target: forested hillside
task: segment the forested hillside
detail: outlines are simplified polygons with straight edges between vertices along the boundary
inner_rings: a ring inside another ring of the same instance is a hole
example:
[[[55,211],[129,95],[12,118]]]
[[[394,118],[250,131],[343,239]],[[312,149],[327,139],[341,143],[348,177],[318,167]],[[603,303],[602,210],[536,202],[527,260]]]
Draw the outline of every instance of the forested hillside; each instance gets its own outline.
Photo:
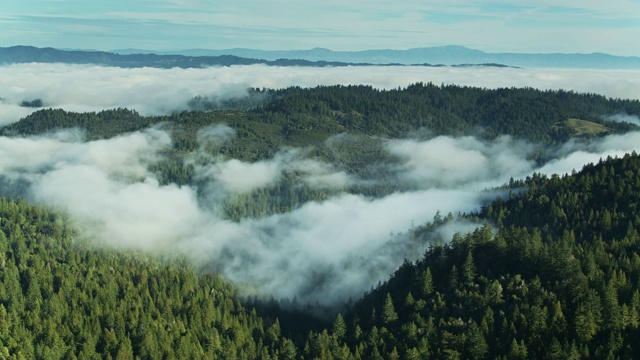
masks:
[[[640,222],[636,209],[640,199],[640,157],[635,154],[587,166],[578,174],[562,177],[534,176],[512,186],[528,189],[522,193],[492,202],[477,216],[498,226],[494,233],[488,224],[469,235],[454,237],[450,244],[430,247],[422,259],[414,264],[406,263],[386,282],[360,300],[346,318],[345,323],[352,325],[342,337],[354,354],[363,358],[392,358],[397,355],[406,358],[506,358],[596,359],[633,358],[640,356],[637,342],[640,323],[640,237],[638,233]],[[322,342],[331,340],[316,333],[313,341]]]
[[[9,200],[0,201],[0,255],[2,259],[0,290],[0,345],[5,358],[89,358],[93,356],[119,358],[299,358],[478,358],[636,358],[640,351],[636,343],[640,321],[640,235],[640,219],[636,210],[640,197],[640,156],[633,154],[620,159],[608,159],[567,177],[535,176],[511,185],[528,190],[495,201],[474,216],[499,225],[495,233],[489,224],[466,236],[455,236],[451,243],[431,246],[420,261],[404,264],[387,280],[343,312],[326,331],[315,331],[291,340],[283,337],[279,322],[263,310],[259,314],[243,305],[230,284],[217,276],[197,272],[183,261],[163,261],[138,253],[124,253],[101,249],[73,240],[74,232],[61,217],[44,209]],[[306,326],[307,316],[297,321],[288,314],[288,326]]]
[[[581,119],[605,124],[613,131],[623,132],[630,129],[630,124],[607,121],[608,116],[616,114],[640,115],[640,101],[632,100],[610,99],[596,94],[585,94],[563,91],[545,91],[529,88],[505,88],[493,90],[469,87],[417,83],[401,89],[381,90],[366,86],[322,86],[310,89],[294,87],[282,90],[254,89],[244,98],[221,101],[196,96],[188,105],[197,110],[212,110],[205,112],[197,111],[177,113],[171,116],[142,117],[135,112],[122,109],[80,114],[57,110],[45,110],[39,111],[14,124],[2,129],[2,134],[36,134],[55,129],[79,127],[87,130],[89,138],[108,138],[120,133],[143,128],[152,124],[167,122],[188,130],[211,124],[223,122],[240,129],[263,134],[266,138],[257,142],[273,146],[288,145],[316,145],[331,135],[343,132],[388,137],[404,137],[424,127],[434,135],[476,135],[489,139],[502,135],[510,135],[532,140],[558,144],[565,141],[572,135],[572,129],[561,125],[570,118]],[[188,133],[181,140],[194,141],[192,134]]]
[[[385,183],[385,173],[369,174],[371,162],[394,162],[383,149],[385,140],[409,138],[426,139],[441,135],[460,137],[468,135],[489,141],[505,135],[539,144],[550,149],[558,148],[572,138],[588,137],[569,120],[579,118],[582,124],[597,126],[600,135],[624,133],[638,127],[629,123],[611,121],[609,117],[615,114],[640,115],[640,101],[611,99],[595,94],[584,94],[562,91],[543,91],[529,88],[491,89],[418,83],[401,89],[380,90],[367,86],[323,86],[311,89],[294,87],[281,90],[251,89],[247,97],[222,101],[205,97],[195,97],[188,106],[194,109],[167,116],[143,117],[135,111],[121,108],[93,113],[77,113],[56,109],[42,109],[0,130],[0,135],[9,136],[43,134],[62,129],[81,128],[87,140],[103,139],[155,126],[169,131],[172,137],[172,149],[166,153],[166,159],[152,166],[162,184],[193,184],[194,165],[185,163],[184,156],[199,150],[197,132],[208,126],[223,124],[232,128],[235,133],[231,140],[223,142],[209,151],[230,158],[251,162],[272,158],[282,147],[314,147],[309,157],[329,162],[345,172],[380,183],[373,188],[356,185],[349,188],[349,192],[377,196],[404,189],[406,185],[397,182]],[[539,151],[529,155],[532,160],[541,163],[550,159],[548,152]],[[295,198],[322,200],[327,194],[309,194],[302,190]],[[270,195],[261,197],[277,201],[290,196],[281,196],[283,192],[272,189]],[[241,211],[230,204],[229,215],[235,218],[252,212]],[[326,141],[339,134],[349,134],[349,141]],[[301,202],[288,201],[283,210],[290,209]],[[288,179],[296,179],[294,173]]]
[[[0,159],[0,288],[0,352],[2,358],[75,359],[104,358],[123,359],[487,359],[550,358],[630,359],[640,357],[640,215],[640,156],[634,152],[602,159],[566,175],[534,174],[497,184],[513,166],[524,172],[567,159],[566,153],[597,153],[606,139],[619,153],[635,125],[609,121],[611,114],[640,115],[640,102],[572,92],[525,89],[485,89],[417,84],[401,89],[383,91],[364,86],[335,86],[310,89],[252,90],[248,98],[223,102],[202,97],[191,101],[192,110],[165,116],[143,117],[133,110],[115,109],[91,114],[44,108],[1,130],[0,152],[15,147],[25,159]],[[400,218],[406,232],[378,235],[368,230],[406,207],[446,206],[454,197],[480,204],[471,212],[437,214],[429,224]],[[225,266],[260,281],[291,288],[294,295],[326,297],[325,303],[272,298],[250,283],[232,283],[217,272]],[[347,301],[334,292],[351,288],[331,285],[369,273],[401,264],[403,255],[406,262],[361,296]],[[171,227],[185,227],[185,238],[156,252],[100,237],[122,235],[144,244],[147,234],[173,234]],[[117,213],[148,205],[154,215],[167,211],[167,225],[149,222],[144,211],[125,218]],[[82,223],[82,214],[102,212],[128,226],[114,233],[97,215]],[[226,167],[254,170],[226,182],[210,175]],[[306,248],[297,246],[312,239],[304,231],[318,222],[331,230],[310,234],[323,237]],[[270,178],[256,186],[232,187],[253,176]],[[69,197],[76,197],[79,218],[73,218],[65,205]],[[76,178],[88,174],[94,188],[84,193]],[[344,233],[362,248],[330,242]],[[317,262],[316,252],[329,257],[340,259],[326,264]],[[339,215],[326,223],[322,206]],[[280,268],[311,272],[308,276],[282,272]],[[576,124],[599,129],[591,133],[578,130]],[[367,205],[376,209],[357,219]],[[388,261],[386,252],[400,258],[397,263]],[[132,200],[126,206],[114,207],[114,202]],[[203,260],[212,247],[217,257]],[[342,205],[361,209],[343,213]],[[45,205],[53,193],[54,206]],[[106,197],[90,197],[103,190]],[[100,231],[85,235],[92,226]],[[182,256],[188,249],[197,256]],[[478,228],[465,234],[470,224]],[[168,195],[173,202],[160,202]]]
[[[124,253],[96,248],[74,240],[74,232],[60,216],[45,209],[3,198],[0,202],[0,352],[4,358],[29,359],[79,359],[102,358],[125,359],[170,359],[295,358],[295,344],[281,336],[278,320],[271,317],[258,317],[255,311],[244,307],[228,282],[213,274],[199,274],[184,260],[163,261],[138,253]]]

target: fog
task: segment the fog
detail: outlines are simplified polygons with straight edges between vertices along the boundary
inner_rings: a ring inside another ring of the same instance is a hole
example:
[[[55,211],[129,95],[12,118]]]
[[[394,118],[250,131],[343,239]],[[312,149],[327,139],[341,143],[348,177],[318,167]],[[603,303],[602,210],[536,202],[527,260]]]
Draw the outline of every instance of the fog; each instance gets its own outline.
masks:
[[[63,108],[70,111],[95,111],[117,107],[125,107],[135,109],[143,115],[158,115],[186,109],[188,101],[196,96],[206,96],[221,100],[245,95],[247,88],[281,88],[291,86],[313,87],[318,85],[353,84],[364,84],[383,89],[403,87],[419,81],[474,86],[489,88],[526,86],[542,89],[562,89],[602,94],[609,97],[620,98],[640,99],[640,82],[633,80],[640,78],[640,71],[620,70],[527,69],[482,67],[462,68],[402,67],[336,67],[316,68],[294,67],[272,67],[261,65],[218,67],[199,69],[163,69],[149,68],[129,69],[88,65],[37,64],[0,65],[0,126],[15,122],[36,109],[18,106],[24,101],[42,100],[45,107]]]
[[[635,125],[640,126],[640,118],[637,116],[620,113],[622,114],[617,114],[609,116],[607,119],[617,122],[623,122],[630,123]]]
[[[357,297],[380,281],[384,281],[405,259],[422,253],[424,248],[412,253],[409,233],[413,227],[431,221],[439,210],[443,214],[475,211],[494,194],[482,190],[489,187],[501,185],[511,176],[518,178],[537,172],[548,173],[567,173],[599,158],[640,149],[640,133],[604,137],[596,143],[569,143],[557,153],[557,159],[538,169],[526,158],[537,147],[505,137],[489,144],[471,137],[450,138],[442,136],[425,141],[403,140],[388,141],[385,146],[388,151],[401,157],[395,173],[399,180],[414,179],[418,190],[394,193],[377,199],[341,192],[325,201],[305,203],[291,212],[235,222],[227,220],[212,206],[202,206],[198,199],[198,190],[190,186],[160,185],[146,165],[158,160],[162,150],[170,146],[169,135],[160,130],[150,129],[105,140],[83,142],[81,132],[63,132],[44,137],[0,138],[0,175],[26,187],[27,200],[57,208],[68,213],[77,223],[86,238],[116,248],[130,248],[158,252],[183,254],[198,264],[220,272],[241,287],[245,294],[257,294],[332,305]],[[212,189],[222,195],[213,200],[273,184],[289,169],[308,169],[300,176],[314,178],[319,174],[349,177],[328,164],[304,158],[302,149],[288,149],[267,160],[252,164],[215,157],[198,170]],[[447,224],[439,233],[446,238],[459,231],[471,231],[477,224]]]
[[[70,214],[87,240],[120,249],[132,249],[184,255],[196,264],[219,272],[239,286],[243,293],[334,305],[359,296],[386,278],[407,258],[415,259],[425,248],[416,249],[410,234],[414,228],[432,220],[439,210],[442,215],[475,211],[497,194],[485,190],[504,184],[510,178],[521,178],[536,172],[565,174],[610,155],[620,155],[640,148],[640,132],[607,136],[591,142],[572,141],[548,156],[553,159],[540,167],[528,160],[541,146],[504,136],[490,143],[471,137],[437,137],[426,140],[410,139],[384,141],[384,150],[399,160],[394,164],[369,164],[373,167],[386,167],[399,183],[412,183],[411,191],[394,192],[378,199],[340,191],[360,180],[333,165],[308,158],[309,149],[282,149],[272,158],[253,163],[225,158],[210,151],[235,138],[234,130],[223,125],[202,129],[197,136],[199,147],[184,160],[194,165],[198,186],[161,185],[149,168],[172,143],[169,134],[159,129],[150,129],[103,140],[85,142],[81,129],[23,138],[0,137],[0,178],[4,194],[19,194],[29,201],[53,207]],[[542,70],[477,68],[463,69],[410,67],[348,68],[274,68],[263,66],[197,69],[127,69],[80,66],[30,64],[0,67],[0,125],[11,123],[34,109],[19,107],[20,102],[41,99],[46,106],[77,110],[99,110],[115,107],[131,107],[145,114],[160,114],[183,108],[194,95],[236,96],[249,87],[315,86],[321,84],[369,84],[382,88],[402,87],[419,80],[489,87],[522,86],[596,92],[615,97],[640,99],[640,83],[627,80],[638,77],[640,71]],[[297,172],[301,182],[317,189],[333,189],[327,200],[307,203],[285,213],[234,222],[225,218],[220,209],[224,200],[277,184],[287,172]],[[471,231],[479,224],[451,223],[437,230],[446,242],[457,231]]]
[[[532,162],[526,159],[536,147],[523,141],[515,140],[508,136],[503,136],[490,143],[485,143],[469,136],[454,138],[446,136],[440,136],[428,141],[420,142],[409,140],[403,140],[393,141],[386,144],[388,151],[401,157],[405,162],[399,167],[405,172],[401,175],[406,179],[431,186],[454,188],[474,181],[482,184],[485,179],[504,183],[515,174],[524,174],[532,169]]]

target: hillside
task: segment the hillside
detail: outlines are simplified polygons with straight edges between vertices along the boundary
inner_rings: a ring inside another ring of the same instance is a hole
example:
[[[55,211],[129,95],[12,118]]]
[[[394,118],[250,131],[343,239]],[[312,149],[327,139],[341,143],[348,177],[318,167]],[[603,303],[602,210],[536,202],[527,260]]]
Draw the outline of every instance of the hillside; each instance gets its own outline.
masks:
[[[635,340],[640,334],[640,218],[636,212],[640,197],[640,156],[628,149],[637,148],[637,126],[609,121],[610,114],[640,115],[640,102],[572,92],[513,88],[492,90],[418,83],[402,89],[378,90],[364,85],[252,90],[249,97],[221,102],[203,97],[193,98],[191,110],[165,116],[142,116],[134,110],[120,108],[85,114],[44,108],[0,130],[0,352],[4,358],[233,359],[398,359],[637,358],[640,350]],[[610,151],[621,157],[604,157],[580,169],[587,160]],[[607,132],[578,131],[582,125]],[[552,174],[557,168],[571,175]]]
[[[392,358],[393,352],[409,358],[559,358],[636,358],[640,350],[635,342],[640,330],[640,289],[637,282],[640,277],[640,237],[638,233],[640,222],[636,209],[640,199],[640,158],[635,154],[586,166],[579,174],[563,177],[535,176],[513,184],[512,189],[528,189],[506,199],[496,199],[476,216],[499,226],[494,234],[489,224],[467,236],[456,236],[450,244],[432,246],[419,262],[403,264],[388,280],[357,303],[347,320],[355,326],[344,336],[351,349],[366,358],[378,357]]]
[[[255,312],[242,306],[231,284],[212,274],[199,274],[183,260],[168,261],[151,258],[141,253],[123,253],[98,249],[76,240],[74,232],[62,217],[48,210],[9,200],[0,199],[0,257],[2,265],[0,280],[0,352],[5,359],[60,359],[103,358],[126,359],[191,358],[195,359],[276,357],[296,353],[293,343],[280,335],[278,320],[258,317]]]
[[[477,135],[491,140],[501,135],[509,135],[529,140],[560,144],[567,140],[573,131],[555,125],[573,118],[608,126],[613,132],[624,132],[634,128],[632,124],[609,121],[609,115],[621,113],[637,116],[640,112],[640,101],[613,99],[595,94],[585,94],[563,91],[543,91],[530,88],[502,88],[493,90],[453,85],[436,85],[432,83],[417,83],[404,88],[389,90],[374,89],[370,86],[321,86],[314,88],[293,87],[279,90],[251,89],[247,97],[220,101],[199,96],[189,102],[190,111],[157,117],[141,117],[134,111],[116,109],[97,113],[76,114],[59,110],[42,110],[0,130],[0,134],[37,134],[57,129],[80,127],[87,130],[90,139],[111,137],[122,133],[141,129],[156,123],[169,122],[182,128],[196,129],[205,125],[224,122],[236,128],[243,126],[249,131],[259,128],[276,145],[299,145],[316,144],[330,136],[344,132],[394,138],[403,138],[420,129],[427,129],[434,135]]]
[[[578,135],[593,135],[602,134],[611,130],[601,124],[583,120],[571,118],[559,123],[552,125],[559,130],[563,128],[569,129],[573,134]]]
[[[306,157],[326,162],[336,169],[358,180],[345,188],[316,190],[303,186],[290,190],[291,183],[300,180],[300,175],[290,171],[280,184],[245,195],[234,196],[224,207],[227,216],[236,220],[288,211],[310,200],[323,200],[342,191],[379,197],[398,191],[415,189],[417,185],[395,179],[388,167],[400,166],[398,157],[390,157],[385,147],[389,140],[415,138],[425,140],[439,136],[474,136],[483,141],[492,141],[507,135],[542,147],[527,154],[527,159],[542,164],[554,158],[553,152],[571,139],[587,140],[598,133],[581,133],[571,126],[571,119],[584,119],[581,123],[608,130],[606,134],[621,134],[636,128],[633,124],[608,121],[609,114],[625,113],[631,115],[640,115],[640,101],[609,99],[599,95],[517,88],[492,90],[448,85],[444,86],[418,83],[402,89],[379,90],[366,86],[330,86],[305,89],[295,87],[279,90],[253,89],[248,97],[221,102],[203,97],[196,97],[191,102],[192,110],[165,116],[143,117],[133,110],[121,109],[106,110],[96,113],[77,113],[56,109],[42,109],[0,130],[0,134],[5,136],[47,134],[65,129],[81,128],[87,141],[113,138],[120,135],[155,127],[168,131],[172,139],[171,148],[165,149],[163,158],[150,166],[161,184],[196,185],[194,162],[184,161],[202,150],[197,135],[201,129],[213,126],[229,126],[233,136],[210,150],[210,156],[218,154],[230,159],[248,162],[269,161],[285,147],[315,147]],[[342,147],[330,139],[348,133],[351,139]],[[371,164],[381,164],[372,173]],[[296,194],[281,195],[292,191]],[[557,126],[565,122],[568,126]]]
[[[469,235],[455,237],[450,244],[432,246],[417,263],[405,263],[392,276],[336,318],[329,330],[310,332],[307,338],[298,332],[293,341],[281,336],[308,323],[308,318],[281,312],[272,306],[261,311],[264,319],[242,305],[230,284],[215,276],[197,273],[184,262],[163,262],[143,255],[96,249],[73,240],[76,235],[60,216],[41,208],[5,200],[0,201],[0,253],[3,271],[0,276],[0,350],[6,358],[78,358],[94,356],[123,359],[184,358],[364,358],[368,359],[419,358],[635,358],[640,354],[637,346],[640,306],[639,218],[635,210],[639,200],[640,158],[635,154],[589,166],[579,173],[561,178],[534,176],[511,186],[529,190],[493,202],[475,217],[500,224],[495,236],[488,224]],[[289,319],[285,327],[268,315],[269,311]],[[609,184],[629,184],[612,189]]]

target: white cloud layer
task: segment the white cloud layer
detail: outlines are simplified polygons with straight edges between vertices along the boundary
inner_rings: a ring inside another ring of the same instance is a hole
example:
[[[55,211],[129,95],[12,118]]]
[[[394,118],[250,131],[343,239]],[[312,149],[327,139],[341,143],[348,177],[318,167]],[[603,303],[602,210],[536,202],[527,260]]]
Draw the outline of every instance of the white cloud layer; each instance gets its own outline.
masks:
[[[608,119],[612,121],[619,122],[623,122],[630,123],[635,125],[640,126],[640,118],[637,116],[630,115],[622,113],[621,114],[617,114],[609,116]]]
[[[312,87],[319,85],[352,84],[364,84],[383,89],[402,87],[418,82],[427,82],[495,88],[502,87],[532,87],[542,89],[562,89],[602,94],[613,98],[640,99],[640,72],[631,70],[578,70],[478,68],[378,67],[338,67],[334,68],[272,67],[260,65],[224,67],[214,67],[203,69],[157,69],[153,68],[129,69],[92,66],[52,64],[20,64],[0,67],[0,126],[14,122],[35,110],[17,106],[23,101],[41,99],[46,107],[62,108],[72,111],[96,111],[118,107],[125,107],[139,111],[142,115],[157,115],[185,109],[188,101],[198,95],[206,95],[220,99],[245,95],[248,87],[282,88],[291,86]]]
[[[166,132],[153,129],[98,141],[82,142],[82,132],[72,131],[45,136],[20,138],[0,137],[0,179],[6,192],[19,187],[29,199],[60,208],[73,216],[88,235],[110,246],[182,253],[217,267],[226,277],[255,291],[280,297],[296,297],[301,301],[336,303],[358,296],[394,271],[408,255],[409,237],[389,236],[431,220],[439,209],[443,214],[476,210],[488,195],[480,191],[532,173],[568,173],[602,157],[640,150],[640,132],[608,136],[591,143],[570,142],[554,155],[556,159],[537,169],[526,157],[537,147],[504,136],[489,144],[470,137],[439,137],[426,141],[398,140],[386,142],[386,150],[402,160],[392,171],[401,181],[412,181],[418,190],[395,193],[376,199],[342,193],[321,202],[310,202],[287,213],[237,222],[226,221],[217,212],[223,199],[276,183],[287,171],[297,172],[308,185],[341,189],[354,181],[332,165],[305,158],[305,149],[282,150],[274,158],[251,164],[203,154],[233,138],[233,130],[223,125],[203,129],[198,135],[201,148],[191,161],[208,192],[218,193],[203,203],[194,187],[161,186],[147,168],[171,142]],[[47,106],[98,110],[114,107],[131,107],[145,114],[158,114],[182,108],[194,95],[215,95],[242,94],[247,86],[277,88],[295,85],[369,84],[379,88],[395,88],[419,81],[489,87],[526,86],[602,93],[609,96],[640,99],[639,72],[619,71],[418,68],[414,67],[345,68],[284,68],[256,66],[179,70],[101,68],[92,66],[47,65],[29,64],[0,67],[0,124],[10,123],[30,109],[16,107],[21,101],[41,98]],[[450,235],[454,230],[446,227],[442,232]],[[469,224],[458,229],[467,231]]]
[[[405,177],[410,180],[431,186],[446,187],[458,187],[463,184],[488,178],[505,181],[515,174],[523,174],[531,170],[533,164],[525,159],[532,151],[534,147],[522,141],[516,141],[507,136],[496,139],[493,143],[487,144],[468,136],[459,138],[453,138],[446,136],[441,136],[424,142],[417,142],[409,140],[392,141],[387,144],[387,149],[392,153],[401,157],[405,162],[402,167],[405,172]]]
[[[395,193],[376,199],[343,193],[321,202],[311,202],[287,213],[233,222],[223,219],[210,204],[200,204],[196,189],[188,186],[161,186],[147,168],[170,143],[167,133],[152,129],[105,140],[82,142],[78,132],[59,133],[46,137],[12,138],[0,137],[0,179],[14,179],[13,184],[26,184],[28,198],[67,211],[80,225],[86,235],[104,244],[116,247],[180,253],[216,268],[247,291],[307,301],[335,304],[360,295],[378,282],[387,278],[405,258],[421,254],[424,248],[410,253],[410,236],[391,236],[431,220],[438,210],[443,214],[477,210],[488,195],[480,190],[501,184],[509,177],[519,178],[533,173],[570,172],[600,158],[640,149],[640,132],[610,136],[589,144],[574,142],[568,144],[558,152],[557,159],[538,169],[525,158],[534,147],[506,137],[492,143],[484,143],[472,137],[453,138],[440,137],[425,141],[398,140],[389,142],[386,149],[402,158],[396,174],[404,180],[414,178],[419,190]],[[284,171],[300,171],[311,179],[320,174],[330,178],[343,176],[329,165],[302,158],[300,150],[288,150],[260,163],[249,164],[212,158],[200,171],[219,171],[206,180],[226,195],[273,183]],[[443,236],[450,236],[456,231],[470,231],[473,223],[440,229]],[[224,134],[227,130],[220,128],[215,132]],[[252,183],[243,183],[241,179],[251,179]]]

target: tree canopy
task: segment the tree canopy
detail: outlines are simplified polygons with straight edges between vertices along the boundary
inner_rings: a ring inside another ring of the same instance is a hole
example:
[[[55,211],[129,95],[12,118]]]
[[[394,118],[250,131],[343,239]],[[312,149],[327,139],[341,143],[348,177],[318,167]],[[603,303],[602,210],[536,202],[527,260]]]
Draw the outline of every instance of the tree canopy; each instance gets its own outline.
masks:
[[[58,211],[16,199],[0,198],[0,357],[18,359],[80,359],[93,358],[144,359],[395,359],[464,358],[477,359],[576,358],[607,359],[640,357],[640,219],[640,155],[632,153],[619,158],[607,158],[565,176],[536,174],[504,185],[504,195],[489,202],[478,212],[458,216],[485,224],[467,235],[455,234],[449,243],[432,243],[417,261],[405,261],[388,279],[345,306],[330,319],[315,317],[299,309],[289,310],[274,300],[243,298],[230,282],[181,258],[101,248],[82,240],[71,219]],[[634,125],[607,121],[607,115],[622,113],[640,116],[640,102],[606,98],[598,95],[528,89],[484,89],[419,83],[403,89],[379,90],[366,86],[333,86],[310,89],[254,90],[261,101],[226,103],[223,109],[207,108],[207,99],[193,100],[200,109],[166,116],[145,117],[132,110],[122,109],[80,114],[57,109],[43,109],[1,130],[3,136],[23,136],[73,128],[83,129],[87,139],[107,138],[157,125],[170,130],[173,142],[164,160],[149,165],[163,183],[191,184],[197,181],[184,156],[198,147],[197,132],[207,126],[224,123],[236,132],[236,137],[214,149],[221,155],[246,161],[265,160],[284,146],[315,145],[310,156],[325,159],[355,174],[365,174],[372,159],[393,161],[392,156],[382,151],[381,139],[405,137],[425,127],[435,135],[479,134],[486,139],[507,135],[555,146],[579,135],[565,121],[576,118],[605,126],[609,133],[629,131]],[[223,207],[229,220],[287,211],[299,204],[332,196],[337,190],[319,190],[297,185],[295,171],[290,171],[276,185],[229,199]],[[373,196],[401,190],[389,180],[376,188],[352,187],[349,191]],[[337,154],[322,144],[330,137],[347,131],[358,140],[339,145]],[[415,232],[425,232],[457,219],[437,213],[432,224],[421,224]]]

